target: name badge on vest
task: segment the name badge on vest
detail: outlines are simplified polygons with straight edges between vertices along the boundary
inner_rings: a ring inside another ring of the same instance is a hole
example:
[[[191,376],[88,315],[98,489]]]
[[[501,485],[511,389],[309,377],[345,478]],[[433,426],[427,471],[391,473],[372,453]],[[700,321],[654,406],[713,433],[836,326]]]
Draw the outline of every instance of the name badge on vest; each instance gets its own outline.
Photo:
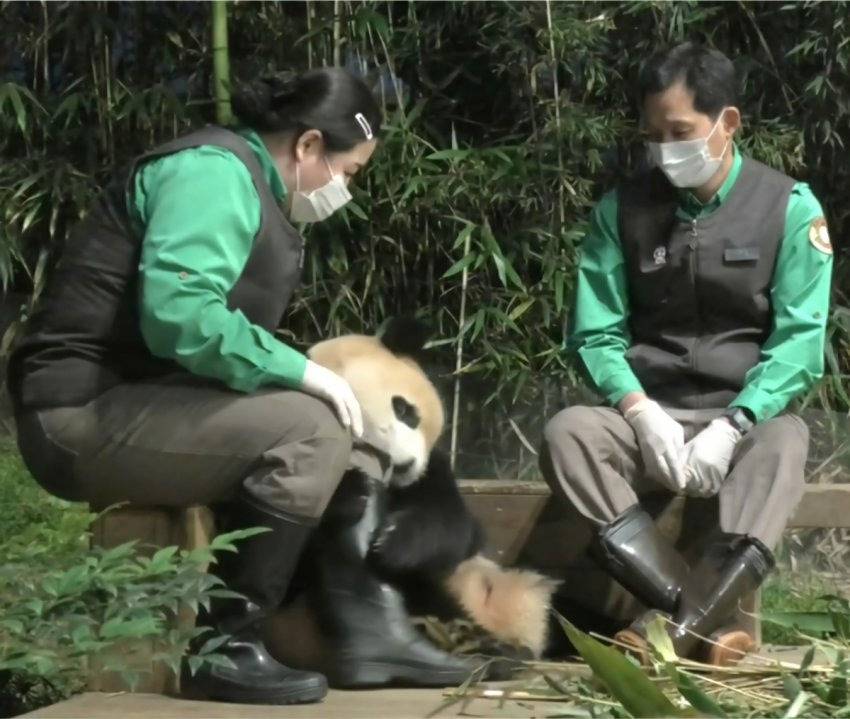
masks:
[[[654,249],[653,255],[654,265],[661,265],[665,264],[667,260],[667,256],[666,247],[662,246],[659,246]]]

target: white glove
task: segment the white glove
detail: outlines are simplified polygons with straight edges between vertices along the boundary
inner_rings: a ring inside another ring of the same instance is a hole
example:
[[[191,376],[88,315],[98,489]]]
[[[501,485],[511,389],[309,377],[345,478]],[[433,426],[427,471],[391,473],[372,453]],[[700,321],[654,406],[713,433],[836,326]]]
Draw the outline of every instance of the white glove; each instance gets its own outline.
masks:
[[[684,471],[686,479],[686,493],[693,496],[707,497],[714,496],[719,490],[727,475],[736,445],[741,438],[741,432],[724,419],[715,419],[685,446],[683,456]]]
[[[362,437],[363,431],[363,424],[361,407],[348,382],[336,373],[315,362],[308,360],[304,374],[301,389],[307,393],[326,400],[332,404],[343,426],[350,429],[354,438],[358,439]]]
[[[624,411],[624,416],[636,433],[646,471],[648,476],[662,483],[676,493],[685,489],[685,481],[681,459],[681,453],[684,447],[684,430],[681,424],[675,420],[654,401],[647,398],[643,398]]]

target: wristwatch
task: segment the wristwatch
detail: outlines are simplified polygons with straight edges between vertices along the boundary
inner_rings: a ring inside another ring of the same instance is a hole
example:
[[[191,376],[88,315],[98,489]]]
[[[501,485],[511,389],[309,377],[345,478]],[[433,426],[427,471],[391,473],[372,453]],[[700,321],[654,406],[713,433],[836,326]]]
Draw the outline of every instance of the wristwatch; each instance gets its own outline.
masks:
[[[744,434],[751,430],[755,423],[750,417],[749,413],[743,408],[735,406],[733,406],[724,411],[723,415],[735,429]]]

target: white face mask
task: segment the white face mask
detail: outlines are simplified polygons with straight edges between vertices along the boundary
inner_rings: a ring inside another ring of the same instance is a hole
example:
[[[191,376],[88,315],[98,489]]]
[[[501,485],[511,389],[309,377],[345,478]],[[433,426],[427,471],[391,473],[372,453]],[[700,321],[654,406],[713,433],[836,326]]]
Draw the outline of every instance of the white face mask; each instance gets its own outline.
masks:
[[[325,162],[331,177],[328,183],[308,193],[302,192],[300,188],[300,166],[296,163],[296,189],[292,196],[290,211],[290,219],[294,222],[303,222],[310,223],[325,220],[351,200],[352,196],[348,190],[343,175],[334,175],[326,157]]]
[[[675,187],[692,188],[699,187],[708,181],[720,168],[729,140],[718,157],[711,157],[708,142],[719,125],[726,108],[724,108],[709,134],[705,137],[692,140],[661,143],[648,142],[647,147],[652,160],[664,173]]]

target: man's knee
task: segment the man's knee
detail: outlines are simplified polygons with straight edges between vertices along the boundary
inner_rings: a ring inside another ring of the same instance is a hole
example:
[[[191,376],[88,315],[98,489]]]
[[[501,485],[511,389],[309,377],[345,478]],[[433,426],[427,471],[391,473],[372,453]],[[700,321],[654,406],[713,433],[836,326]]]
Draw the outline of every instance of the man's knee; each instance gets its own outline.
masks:
[[[579,441],[594,433],[598,432],[600,421],[598,408],[576,405],[560,411],[548,421],[544,430],[544,440],[549,447],[557,445],[565,442],[569,443]]]
[[[781,491],[792,504],[802,495],[805,478],[805,468],[809,444],[809,433],[806,424],[796,415],[786,414],[761,422],[746,434],[736,450],[735,467],[747,467],[745,471],[759,473],[764,472],[775,489]]]
[[[745,447],[752,448],[758,447],[759,452],[767,452],[788,460],[804,463],[808,454],[809,442],[809,430],[805,423],[799,416],[792,414],[785,414],[765,421],[755,426],[745,437]]]

